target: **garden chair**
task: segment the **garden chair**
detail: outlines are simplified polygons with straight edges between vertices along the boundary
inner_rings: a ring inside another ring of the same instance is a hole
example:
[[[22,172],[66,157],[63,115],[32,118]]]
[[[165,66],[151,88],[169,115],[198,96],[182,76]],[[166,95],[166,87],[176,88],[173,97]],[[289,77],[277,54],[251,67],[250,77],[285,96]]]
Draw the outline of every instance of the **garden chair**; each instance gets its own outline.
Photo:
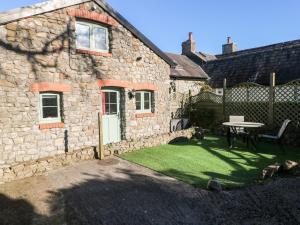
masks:
[[[263,134],[259,135],[259,138],[261,138],[273,141],[273,142],[277,142],[281,149],[284,151],[283,141],[284,135],[288,127],[291,122],[291,120],[287,119],[283,122],[283,123],[280,129],[277,134],[274,135],[270,134]]]
[[[229,116],[229,122],[245,122],[245,120],[244,116]],[[246,134],[245,129],[241,127],[240,128],[236,128],[236,130],[234,131],[231,132],[235,132],[237,134]]]
[[[231,133],[235,134],[239,136],[242,136],[244,143],[247,139],[247,145],[249,144],[248,141],[247,134],[248,136],[248,134],[243,127],[239,127],[241,128],[235,128],[235,130],[231,130]],[[231,116],[233,115],[229,116],[229,122],[245,122],[245,117],[243,116]]]

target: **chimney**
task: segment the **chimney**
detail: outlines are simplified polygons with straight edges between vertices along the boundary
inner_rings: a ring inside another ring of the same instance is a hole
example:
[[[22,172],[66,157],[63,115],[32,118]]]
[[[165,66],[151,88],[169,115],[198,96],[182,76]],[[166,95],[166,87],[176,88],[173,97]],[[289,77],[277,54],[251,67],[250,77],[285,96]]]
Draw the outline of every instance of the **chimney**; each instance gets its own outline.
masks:
[[[189,40],[186,41],[182,43],[182,55],[191,55],[191,53],[195,53],[196,51],[196,43],[193,39],[193,33],[191,32],[189,32]]]
[[[237,45],[234,43],[233,42],[231,37],[227,37],[227,43],[222,46],[222,54],[228,54],[238,51]]]

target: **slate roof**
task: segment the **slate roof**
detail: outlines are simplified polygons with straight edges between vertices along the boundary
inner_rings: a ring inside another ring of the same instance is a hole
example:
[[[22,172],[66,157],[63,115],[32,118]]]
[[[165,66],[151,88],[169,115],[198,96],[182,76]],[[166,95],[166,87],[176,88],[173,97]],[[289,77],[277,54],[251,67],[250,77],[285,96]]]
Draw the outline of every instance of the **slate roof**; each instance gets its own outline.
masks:
[[[270,73],[275,72],[276,74],[276,84],[282,84],[293,80],[300,79],[300,40],[295,40],[262,47],[239,51],[230,54],[216,55],[216,59],[207,61],[202,63],[202,67],[210,77],[210,82],[213,87],[218,88],[222,87],[224,78],[227,78],[227,86],[233,86],[239,83],[246,82],[253,82],[265,85],[269,85]]]
[[[86,2],[93,1],[99,5],[108,13],[121,24],[129,30],[135,36],[139,39],[156,54],[172,67],[176,66],[172,60],[166,55],[153,43],[121,15],[108,4],[103,0],[50,0],[48,1],[29,6],[15,9],[0,13],[0,25],[6,24],[20,19],[25,18],[36,15],[41,14],[59,9]]]
[[[208,76],[202,68],[197,64],[191,60],[191,59],[184,55],[180,55],[171,53],[165,53],[168,57],[172,59],[177,65],[176,67],[171,69],[171,78],[184,79],[203,80],[207,80]]]

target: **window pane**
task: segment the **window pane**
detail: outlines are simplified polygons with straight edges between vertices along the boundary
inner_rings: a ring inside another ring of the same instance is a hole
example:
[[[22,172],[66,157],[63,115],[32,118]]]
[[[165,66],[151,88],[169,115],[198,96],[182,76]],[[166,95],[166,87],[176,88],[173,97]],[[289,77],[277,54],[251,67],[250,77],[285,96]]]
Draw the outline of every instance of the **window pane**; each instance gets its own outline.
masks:
[[[95,27],[93,30],[94,39],[95,43],[95,48],[98,49],[103,50],[107,50],[107,36],[106,31],[107,33],[106,29],[98,27]]]
[[[146,101],[150,101],[150,93],[146,93],[148,92],[144,93],[144,100]]]
[[[57,107],[58,105],[58,96],[54,95],[43,95],[42,99],[42,103],[43,107],[46,106],[53,106]]]
[[[79,47],[90,48],[90,27],[87,25],[80,24],[76,24],[76,30],[77,40],[77,44]]]
[[[137,92],[135,96],[136,102],[136,110],[141,110],[141,93],[139,92]]]
[[[141,110],[141,102],[136,102],[136,110]]]
[[[43,110],[43,117],[44,119],[49,118],[58,118],[58,107],[44,107]]]
[[[138,93],[136,93],[135,97],[137,102],[138,100],[140,103],[141,99],[141,93],[139,91]]]
[[[149,101],[145,101],[144,104],[144,108],[145,110],[149,110],[150,108],[150,102]]]

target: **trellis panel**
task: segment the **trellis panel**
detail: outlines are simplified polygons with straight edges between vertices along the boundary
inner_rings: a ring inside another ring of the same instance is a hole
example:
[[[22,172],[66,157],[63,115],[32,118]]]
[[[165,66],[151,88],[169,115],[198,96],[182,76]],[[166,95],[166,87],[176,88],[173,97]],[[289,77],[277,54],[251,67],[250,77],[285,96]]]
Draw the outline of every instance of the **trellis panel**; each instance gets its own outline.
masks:
[[[275,87],[275,91],[274,112],[274,125],[279,126],[280,126],[285,119],[289,119],[292,120],[292,124],[295,126],[299,124],[300,118],[300,80],[296,80],[291,82],[284,85],[280,85]]]
[[[226,90],[225,95],[225,116],[227,119],[231,115],[244,116],[247,121],[259,122],[267,124],[268,122],[269,95],[269,91],[268,87],[263,86],[253,83],[243,83],[236,86]]]

